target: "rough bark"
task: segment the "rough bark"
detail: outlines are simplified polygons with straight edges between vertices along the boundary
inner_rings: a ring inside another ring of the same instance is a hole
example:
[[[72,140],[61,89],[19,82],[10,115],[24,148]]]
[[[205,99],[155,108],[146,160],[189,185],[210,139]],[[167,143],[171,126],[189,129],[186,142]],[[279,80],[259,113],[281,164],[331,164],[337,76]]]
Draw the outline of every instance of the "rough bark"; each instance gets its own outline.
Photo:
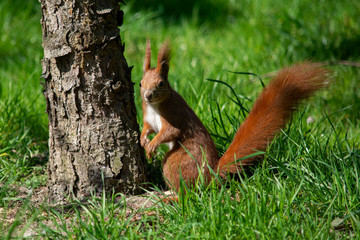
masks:
[[[99,192],[103,189],[102,173],[104,177],[106,189],[114,189],[118,192],[133,194],[139,192],[139,183],[144,182],[144,168],[143,155],[139,145],[139,133],[133,95],[134,90],[130,75],[131,71],[123,55],[124,47],[121,42],[118,26],[122,24],[122,13],[120,9],[118,0],[40,0],[42,9],[42,25],[44,54],[43,65],[44,93],[47,103],[47,111],[49,118],[49,149],[48,180],[49,200],[54,201],[63,201],[65,196],[72,195],[81,199],[88,196],[92,191]]]

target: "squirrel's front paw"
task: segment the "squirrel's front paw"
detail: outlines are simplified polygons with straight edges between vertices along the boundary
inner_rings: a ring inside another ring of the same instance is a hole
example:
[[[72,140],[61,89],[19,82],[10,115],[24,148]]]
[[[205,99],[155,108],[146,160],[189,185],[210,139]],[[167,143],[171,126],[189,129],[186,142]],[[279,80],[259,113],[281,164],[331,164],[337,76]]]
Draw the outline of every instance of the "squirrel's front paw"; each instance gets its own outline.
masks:
[[[146,137],[141,137],[140,139],[140,143],[142,147],[144,147],[151,141]]]
[[[152,158],[156,153],[156,147],[158,147],[153,144],[151,143],[153,142],[150,142],[146,144],[145,149],[147,158]]]

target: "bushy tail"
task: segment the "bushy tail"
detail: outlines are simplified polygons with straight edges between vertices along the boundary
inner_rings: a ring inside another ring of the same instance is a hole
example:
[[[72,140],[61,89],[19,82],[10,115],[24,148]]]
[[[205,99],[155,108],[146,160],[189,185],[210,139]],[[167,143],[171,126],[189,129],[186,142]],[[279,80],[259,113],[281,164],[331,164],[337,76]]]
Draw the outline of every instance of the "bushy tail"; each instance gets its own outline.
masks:
[[[220,158],[217,168],[221,176],[225,176],[228,172],[235,173],[242,170],[240,166],[244,167],[254,164],[259,156],[255,157],[251,157],[234,164],[235,160],[245,157],[258,151],[263,151],[272,140],[276,134],[284,127],[301,100],[308,98],[316,91],[327,85],[327,70],[323,68],[318,64],[306,62],[282,70],[274,77],[266,88],[262,92],[256,101],[251,111],[237,132],[233,141],[224,155]]]

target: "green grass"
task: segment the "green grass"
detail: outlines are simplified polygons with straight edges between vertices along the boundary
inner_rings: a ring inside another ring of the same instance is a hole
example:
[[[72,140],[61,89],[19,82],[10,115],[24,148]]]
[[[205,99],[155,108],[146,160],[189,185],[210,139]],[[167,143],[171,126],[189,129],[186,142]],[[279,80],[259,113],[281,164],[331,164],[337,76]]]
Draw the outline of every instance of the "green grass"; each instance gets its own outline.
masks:
[[[74,202],[72,207],[64,209],[53,208],[45,203],[38,208],[19,194],[19,186],[35,191],[46,183],[47,129],[46,105],[40,83],[42,50],[41,46],[40,5],[37,1],[4,0],[0,2],[0,206],[0,226],[5,240],[15,235],[21,236],[31,227],[35,227],[36,238],[65,239],[113,239],[120,236],[131,239],[157,238],[176,239],[192,238],[199,239],[284,239],[317,239],[358,238],[360,230],[360,68],[345,66],[330,66],[333,77],[330,87],[313,97],[302,106],[285,129],[272,143],[262,164],[238,181],[229,180],[225,186],[199,186],[185,196],[185,200],[177,204],[130,210],[123,195],[95,197],[84,203]],[[230,85],[245,108],[249,109],[263,87],[257,77],[229,72],[252,72],[261,76],[293,63],[309,59],[320,61],[346,60],[360,62],[360,2],[355,0],[343,1],[269,1],[199,0],[193,6],[192,1],[173,1],[170,5],[166,1],[132,0],[123,9],[125,13],[124,25],[120,28],[122,39],[126,44],[125,55],[129,65],[134,65],[132,76],[135,85],[138,120],[142,121],[138,83],[141,78],[146,38],[151,39],[154,63],[159,45],[170,38],[173,53],[170,68],[170,82],[196,112],[212,134],[220,152],[224,153],[237,128],[244,118],[238,105],[229,99],[235,97],[229,87],[205,79],[220,80]],[[330,224],[337,218],[343,219],[344,227],[336,231]],[[15,207],[18,211],[14,222],[7,222],[7,216]],[[166,148],[162,148],[157,157],[160,162]],[[307,124],[309,116],[316,121]],[[262,78],[266,84],[270,78]],[[156,190],[161,183],[156,182]],[[153,196],[150,201],[158,201]]]
[[[33,1],[9,1],[5,0],[0,2],[0,80],[0,181],[1,185],[0,192],[0,206],[7,205],[6,198],[13,197],[17,194],[15,189],[19,186],[23,186],[30,189],[37,186],[45,184],[44,167],[44,161],[39,156],[46,155],[47,149],[47,138],[48,134],[47,125],[47,118],[45,114],[45,104],[40,83],[41,66],[40,61],[42,56],[41,39],[41,27],[39,23],[40,10],[38,4]]]

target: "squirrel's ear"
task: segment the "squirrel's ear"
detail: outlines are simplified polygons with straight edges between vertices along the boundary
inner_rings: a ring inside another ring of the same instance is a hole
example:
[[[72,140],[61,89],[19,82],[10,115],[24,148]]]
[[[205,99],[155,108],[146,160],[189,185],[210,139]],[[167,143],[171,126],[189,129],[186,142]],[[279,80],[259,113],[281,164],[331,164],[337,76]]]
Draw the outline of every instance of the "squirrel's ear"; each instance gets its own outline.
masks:
[[[151,46],[150,41],[151,40],[147,39],[146,45],[145,60],[144,58],[143,70],[144,74],[150,69],[151,59]]]
[[[170,53],[171,50],[168,41],[166,41],[161,47],[158,54],[157,64],[156,71],[158,73],[164,78],[167,79],[169,69]]]

